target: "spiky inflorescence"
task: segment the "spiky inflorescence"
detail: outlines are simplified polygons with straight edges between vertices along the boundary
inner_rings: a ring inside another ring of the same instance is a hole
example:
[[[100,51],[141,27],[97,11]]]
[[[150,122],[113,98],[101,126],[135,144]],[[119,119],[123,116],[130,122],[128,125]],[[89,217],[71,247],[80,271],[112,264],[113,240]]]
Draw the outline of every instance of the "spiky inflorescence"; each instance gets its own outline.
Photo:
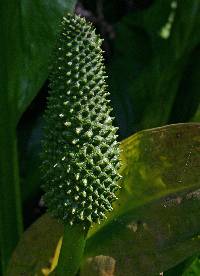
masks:
[[[111,108],[109,106],[107,87],[105,81],[106,76],[103,61],[101,46],[102,41],[95,33],[94,28],[82,18],[69,14],[63,18],[61,30],[53,56],[53,61],[50,79],[50,86],[51,90],[45,115],[46,124],[45,129],[45,136],[43,141],[42,170],[44,177],[44,182],[43,186],[45,191],[44,200],[50,212],[55,216],[63,221],[72,224],[81,222],[85,225],[94,222],[98,222],[105,217],[106,212],[112,210],[111,204],[116,198],[114,193],[118,188],[117,182],[120,177],[118,173],[119,164],[119,146],[117,140],[116,127],[112,126]]]

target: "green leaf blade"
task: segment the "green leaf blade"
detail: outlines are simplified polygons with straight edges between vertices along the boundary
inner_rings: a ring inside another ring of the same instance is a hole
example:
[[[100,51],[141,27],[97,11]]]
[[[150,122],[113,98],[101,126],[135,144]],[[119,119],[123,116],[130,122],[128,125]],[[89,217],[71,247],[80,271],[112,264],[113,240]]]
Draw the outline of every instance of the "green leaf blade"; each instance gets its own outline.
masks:
[[[18,94],[18,104],[17,108],[18,118],[20,117],[37,93],[46,79],[47,79],[50,63],[52,47],[53,47],[60,19],[64,13],[72,12],[75,6],[76,0],[69,0],[67,1],[44,1],[46,2],[37,1],[31,2],[23,1],[21,5],[21,12],[22,16],[21,21],[22,26],[23,42],[22,40],[24,51],[23,56],[21,61],[22,71],[18,80],[20,87]]]
[[[1,142],[0,163],[0,173],[1,177],[0,190],[0,194],[5,196],[0,209],[1,229],[0,235],[1,245],[1,259],[4,271],[9,257],[17,242],[22,229],[21,212],[21,206],[17,150],[16,127],[20,117],[37,93],[46,79],[48,74],[48,67],[51,50],[55,39],[58,22],[65,11],[72,11],[76,1],[68,0],[70,1],[33,1],[31,2],[10,0],[12,1],[2,1],[0,5],[0,13],[1,23],[0,30],[1,34],[0,53],[0,80],[1,84],[0,89],[0,109],[1,113],[0,124],[0,138]]]
[[[87,257],[82,271],[89,271],[92,267],[92,261],[88,262],[89,259],[94,261],[96,257],[101,255],[110,257],[114,259],[116,263],[115,271],[117,275],[154,275],[168,269],[194,254],[199,252],[200,241],[198,237],[200,232],[199,216],[200,204],[200,173],[199,169],[200,163],[199,147],[200,143],[200,124],[179,124],[143,131],[123,141],[122,146],[123,151],[122,156],[124,163],[124,167],[121,173],[124,177],[122,185],[122,190],[119,195],[119,204],[116,204],[113,212],[105,224],[95,228],[91,232],[87,243],[86,252]]]
[[[161,126],[169,122],[172,108],[182,79],[183,73],[190,57],[190,53],[196,48],[199,43],[200,34],[198,30],[200,5],[199,1],[187,1],[177,1],[177,7],[175,11],[171,7],[172,1],[155,1],[148,10],[133,13],[128,15],[117,25],[116,32],[116,36],[112,61],[109,67],[110,79],[110,85],[115,114],[119,124],[122,137],[127,137],[134,132],[139,130]],[[167,40],[160,35],[161,30],[167,23],[172,11],[174,14],[174,19]],[[187,116],[188,110],[184,110]],[[157,15],[162,14],[162,16]]]
[[[121,146],[124,150],[122,153],[123,167],[121,172],[123,176],[122,188],[119,194],[119,199],[116,203],[113,212],[105,223],[98,226],[94,226],[87,239],[85,253],[80,272],[82,276],[95,276],[102,272],[112,275],[145,275],[152,276],[167,270],[199,252],[200,244],[200,223],[199,219],[200,209],[200,173],[199,169],[200,163],[199,149],[200,145],[200,124],[181,124],[143,131],[123,141]],[[49,257],[53,255],[53,250],[63,232],[62,226],[45,215],[34,224],[25,234],[17,248],[10,263],[9,270],[17,276],[30,270],[33,265],[36,272],[41,272],[41,268],[48,266]],[[43,256],[43,249],[48,256]],[[40,234],[35,232],[36,227]],[[51,249],[47,249],[47,243]]]

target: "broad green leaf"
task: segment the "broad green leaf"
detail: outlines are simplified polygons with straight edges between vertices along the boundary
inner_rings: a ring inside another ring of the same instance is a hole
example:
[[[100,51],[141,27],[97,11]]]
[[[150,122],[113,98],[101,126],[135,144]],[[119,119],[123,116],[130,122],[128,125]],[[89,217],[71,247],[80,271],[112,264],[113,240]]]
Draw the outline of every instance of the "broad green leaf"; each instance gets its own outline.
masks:
[[[122,163],[121,173],[123,176],[122,188],[119,194],[119,199],[115,204],[113,212],[109,215],[110,219],[114,218],[128,210],[134,208],[141,206],[152,200],[156,200],[162,197],[190,188],[197,188],[200,184],[200,173],[199,169],[200,159],[198,144],[200,141],[200,124],[196,123],[189,123],[185,124],[176,124],[158,128],[142,131],[135,134],[124,140],[121,144],[122,151],[121,155]],[[99,227],[91,229],[92,234]],[[106,219],[105,224],[110,221]],[[100,228],[102,227],[103,223],[101,223]]]
[[[100,274],[95,274],[93,267],[93,263],[96,257],[106,256],[112,259],[115,264],[114,271],[114,275],[156,275],[176,265],[188,257],[200,252],[200,240],[199,235],[200,223],[198,219],[199,215],[199,199],[187,199],[193,194],[187,193],[180,193],[172,198],[165,197],[155,202],[144,205],[144,206],[125,213],[95,234],[92,238],[88,240],[86,251],[85,261],[82,267],[82,275],[91,275],[86,273],[92,270],[94,276]],[[106,267],[102,266],[101,271],[106,270]],[[179,200],[183,201],[179,205]],[[195,194],[195,191],[191,192]]]
[[[9,99],[9,109],[13,109],[15,117],[12,118],[17,124],[17,121],[38,92],[48,75],[48,67],[50,63],[50,56],[52,48],[54,44],[56,34],[61,17],[66,12],[72,11],[76,2],[75,0],[50,0],[41,1],[37,0],[33,1],[2,1],[0,5],[1,31],[0,59],[2,64],[0,78],[5,87],[1,85],[2,93],[4,97]]]
[[[198,27],[200,23],[200,4],[199,0],[171,1],[156,0],[148,10],[133,13],[125,17],[116,27],[116,35],[114,47],[114,54],[109,69],[110,81],[110,85],[116,117],[120,126],[121,135],[125,137],[129,136],[134,131],[162,125],[167,123],[170,118],[171,110],[182,78],[182,74],[192,51],[200,41],[200,30]],[[174,18],[167,36],[163,37],[161,33],[168,22],[172,17]],[[172,3],[177,3],[176,9],[171,7]]]
[[[168,269],[200,251],[200,223],[199,219],[200,211],[200,153],[200,124],[179,124],[143,131],[130,137],[122,142],[122,159],[123,165],[122,170],[123,180],[118,202],[114,205],[114,210],[105,223],[93,227],[88,236],[84,260],[81,269],[81,276],[91,276],[101,275],[102,271],[110,275],[146,275],[150,276]],[[56,244],[62,234],[62,228],[56,221],[51,219],[46,215],[37,222],[25,233],[14,254],[9,267],[9,272],[17,276],[23,273],[28,276],[31,270],[38,273],[43,268],[47,268],[50,256],[54,255]],[[45,246],[44,259],[42,251]],[[51,248],[51,237],[53,244]]]
[[[11,262],[8,269],[6,276],[19,276],[23,275],[30,276],[38,276],[45,275],[42,271],[46,272],[51,267],[52,257],[54,256],[57,244],[59,240],[63,233],[63,226],[54,219],[47,214],[40,218],[25,232],[12,256]]]
[[[17,154],[17,145],[15,129],[13,127],[12,121],[6,121],[6,113],[1,110],[0,121],[0,146],[1,144],[0,153],[0,275],[5,271],[8,261],[12,251],[15,247],[18,241],[19,237],[22,233],[22,216],[21,201],[19,185],[18,165]]]
[[[72,10],[75,4],[75,0],[71,0],[19,1],[13,0],[7,1],[3,0],[0,4],[0,17],[1,21],[0,30],[1,35],[0,52],[0,110],[1,114],[0,119],[0,142],[1,146],[0,155],[0,193],[3,197],[0,203],[0,218],[1,266],[0,270],[4,271],[11,253],[17,242],[22,229],[22,219],[19,180],[16,131],[16,126],[20,117],[35,96],[47,77],[51,50],[53,46],[60,19],[64,13]]]
[[[86,271],[92,270],[93,261],[96,262],[95,256],[110,256],[115,263],[115,275],[153,275],[166,270],[177,264],[187,258],[200,251],[200,223],[199,219],[200,211],[200,124],[179,124],[143,131],[136,134],[123,141],[122,146],[122,161],[125,165],[122,169],[122,174],[124,177],[121,191],[113,212],[107,221],[91,231],[87,244],[86,253],[87,257],[83,266],[83,275],[87,275]]]

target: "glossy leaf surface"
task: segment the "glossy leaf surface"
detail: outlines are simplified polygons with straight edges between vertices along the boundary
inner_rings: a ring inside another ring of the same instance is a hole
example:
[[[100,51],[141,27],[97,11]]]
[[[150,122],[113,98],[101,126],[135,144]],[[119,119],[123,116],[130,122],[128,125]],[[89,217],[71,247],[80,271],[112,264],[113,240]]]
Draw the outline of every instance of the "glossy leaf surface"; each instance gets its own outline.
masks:
[[[127,16],[117,25],[115,42],[114,47],[114,54],[109,68],[110,82],[110,86],[114,108],[117,120],[120,127],[120,133],[122,137],[127,137],[134,132],[143,129],[161,126],[168,123],[169,120],[173,121],[171,115],[172,110],[176,106],[175,100],[179,89],[183,90],[179,94],[187,94],[187,88],[184,90],[183,77],[183,73],[188,65],[191,53],[198,44],[200,40],[199,22],[200,4],[199,0],[171,1],[165,1],[159,0],[153,2],[149,9],[132,13]],[[187,112],[181,117],[187,117],[189,106],[194,104],[191,99],[195,94],[190,91],[191,95],[186,95],[187,103],[187,107],[182,108],[182,113]],[[193,77],[187,79],[187,87],[193,86]],[[177,111],[172,111],[174,113],[178,121]],[[198,71],[193,71],[193,74],[198,74]],[[182,83],[182,88],[179,87]]]
[[[153,275],[166,270],[199,251],[200,239],[199,241],[200,223],[198,219],[200,207],[200,172],[199,168],[200,164],[200,124],[180,124],[144,131],[139,133],[123,141],[122,146],[123,150],[122,155],[122,160],[125,166],[122,169],[123,180],[121,193],[119,195],[119,199],[110,218],[105,222],[104,227],[102,223],[99,229],[92,229],[91,236],[88,240],[86,251],[86,255],[90,258],[96,256],[109,256],[115,260],[115,275]],[[89,258],[89,270],[92,271],[92,262]],[[85,274],[87,270],[87,264],[83,269]]]
[[[14,108],[15,122],[16,122],[38,92],[48,75],[48,67],[50,64],[50,56],[58,28],[62,15],[66,12],[72,11],[76,1],[72,0],[50,1],[47,0],[43,1],[17,1],[12,0],[11,2],[3,1],[1,5],[1,13],[0,15],[2,23],[2,31],[1,36],[2,42],[0,46],[1,54],[0,60],[3,61],[0,75],[1,79],[1,83],[5,83],[5,90],[1,85],[3,95],[9,99],[10,108]],[[11,22],[15,22],[15,24],[11,24]]]
[[[10,1],[1,1],[0,6],[0,15],[1,23],[0,30],[1,34],[0,53],[0,110],[1,114],[0,119],[0,142],[1,146],[0,157],[0,193],[3,197],[0,204],[0,218],[1,266],[0,270],[4,271],[11,253],[17,242],[22,231],[22,216],[19,179],[17,148],[16,129],[17,124],[22,114],[38,92],[47,77],[51,51],[54,43],[59,22],[64,12],[72,11],[76,1],[71,0],[63,1],[57,0],[51,1],[47,0],[43,1],[20,1],[12,0]]]
[[[111,216],[102,224],[92,228],[88,236],[84,260],[81,269],[81,275],[101,275],[102,271],[111,275],[153,275],[168,269],[194,254],[199,252],[200,244],[200,223],[199,219],[200,211],[200,153],[200,124],[178,124],[140,132],[123,141],[121,145],[123,150],[122,155],[123,166],[122,171],[123,177],[122,188],[119,194],[119,199]],[[33,225],[25,234],[13,256],[9,271],[14,271],[16,276],[31,270],[30,263],[36,272],[44,267],[48,267],[49,256],[53,256],[53,250],[62,233],[62,227],[46,215]],[[41,255],[43,246],[48,257],[37,256],[37,250]],[[52,238],[54,246],[50,246]],[[41,235],[35,233],[35,228]],[[53,239],[51,236],[53,230]]]

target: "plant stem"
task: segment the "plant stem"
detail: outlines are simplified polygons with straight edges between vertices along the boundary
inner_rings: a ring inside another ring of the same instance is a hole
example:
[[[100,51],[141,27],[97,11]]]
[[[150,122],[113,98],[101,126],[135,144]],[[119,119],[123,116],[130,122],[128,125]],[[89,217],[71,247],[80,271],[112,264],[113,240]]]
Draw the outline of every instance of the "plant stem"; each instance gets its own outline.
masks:
[[[16,245],[22,232],[22,219],[21,204],[19,186],[19,179],[18,164],[17,153],[16,132],[15,128],[9,118],[8,110],[6,113],[6,108],[1,109],[0,124],[0,198],[0,244],[1,266],[2,274],[4,275],[10,257],[12,252]],[[5,100],[4,103],[6,105]]]
[[[64,231],[63,240],[60,254],[57,267],[56,270],[56,276],[73,276],[77,273],[80,266],[81,261],[85,246],[87,230],[83,230],[83,226],[81,225],[77,225],[69,226],[71,225],[66,225]]]
[[[20,10],[21,5],[19,0],[13,0],[9,1],[0,1],[0,16],[2,24],[0,26],[1,39],[0,48],[0,120],[0,260],[1,258],[0,264],[3,276],[5,273],[10,256],[18,241],[22,230],[22,218],[20,192],[17,150],[16,127],[17,109],[18,105],[20,88],[23,86],[22,82],[22,78],[19,78],[20,74],[22,73],[20,69],[26,66],[21,64],[21,56],[23,52],[21,44],[21,38],[19,30],[21,30],[21,25],[18,19],[21,15]],[[17,24],[11,24],[13,19]]]

